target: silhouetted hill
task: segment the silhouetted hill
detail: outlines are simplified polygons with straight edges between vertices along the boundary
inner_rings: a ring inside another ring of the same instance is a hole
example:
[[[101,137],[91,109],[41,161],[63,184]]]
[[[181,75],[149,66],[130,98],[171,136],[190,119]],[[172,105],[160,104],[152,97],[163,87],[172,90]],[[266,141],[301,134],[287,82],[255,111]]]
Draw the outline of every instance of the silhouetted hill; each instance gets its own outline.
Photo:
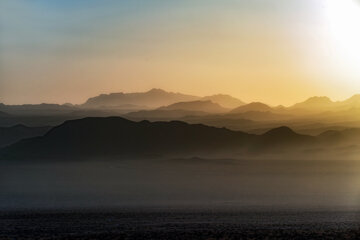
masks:
[[[180,120],[186,117],[193,116],[199,117],[196,122],[206,123],[206,121],[201,122],[201,118],[211,114],[223,115],[217,117],[217,126],[223,126],[243,130],[269,129],[279,125],[278,120],[283,125],[294,127],[293,122],[322,123],[322,127],[325,131],[327,127],[337,125],[347,128],[360,126],[356,121],[360,121],[360,95],[355,95],[346,100],[334,102],[327,97],[313,97],[303,102],[290,107],[279,106],[277,107],[271,107],[263,103],[256,102],[240,106],[234,109],[229,113],[224,112],[220,105],[232,104],[237,106],[241,101],[230,96],[221,94],[204,97],[193,96],[176,93],[167,92],[160,89],[153,89],[144,93],[123,93],[103,95],[89,99],[87,104],[81,105],[65,104],[61,105],[57,104],[36,104],[14,105],[5,105],[0,103],[0,126],[6,127],[18,124],[23,124],[27,126],[46,126],[50,125],[54,126],[60,124],[66,120],[76,119],[86,117],[124,116],[136,120],[146,119],[153,120]],[[229,124],[221,124],[221,118],[226,122],[230,122],[226,119],[245,119],[259,122],[251,129],[241,127],[241,123],[237,124],[233,121]],[[316,135],[320,133],[321,129],[314,133],[310,128],[302,133]],[[162,108],[164,101],[171,102],[170,106],[166,108]],[[144,104],[157,102],[153,106],[149,107]],[[156,104],[161,109],[154,109]],[[185,98],[186,101],[178,101]],[[295,127],[297,131],[302,129]],[[208,101],[212,100],[213,104]]]
[[[10,127],[0,127],[0,147],[14,143],[22,139],[27,138],[44,135],[50,128],[51,127],[28,127],[20,124]]]
[[[323,96],[321,97],[312,97],[303,102],[295,104],[290,108],[297,109],[303,109],[315,111],[325,111],[330,109],[335,106],[336,103],[335,103],[328,98],[328,97]]]
[[[282,139],[286,141],[294,141],[292,140],[299,141],[303,141],[305,142],[306,140],[315,139],[311,136],[303,135],[298,134],[288,127],[284,126],[273,129],[270,130],[261,136],[263,136],[263,139],[269,139],[271,140]]]
[[[351,110],[349,111],[355,110],[359,110],[360,108],[360,94],[356,94],[350,98],[341,102],[338,102],[337,105],[337,110]]]
[[[208,115],[204,116],[188,116],[181,119],[183,121],[193,124],[204,124],[210,126],[221,127],[225,127],[232,130],[237,131],[243,131],[247,132],[245,130],[250,128],[251,129],[258,124],[257,123],[257,122],[251,120],[238,118],[234,118],[228,117],[221,115]]]
[[[10,146],[2,150],[2,157],[50,157],[73,156],[93,156],[97,155],[101,156],[116,155],[139,155],[176,153],[181,154],[218,151],[237,148],[242,146],[254,136],[247,134],[247,133],[231,131],[223,128],[216,128],[198,124],[192,125],[182,122],[175,121],[169,122],[151,122],[147,121],[135,122],[117,117],[111,117],[107,118],[88,118],[77,120],[68,121],[49,131],[45,136],[24,140]]]
[[[0,153],[3,159],[18,158],[34,158],[88,156],[107,156],[162,155],[164,154],[189,155],[219,153],[225,153],[230,154],[234,152],[238,153],[248,148],[257,149],[258,153],[280,147],[286,148],[291,146],[295,147],[299,144],[303,145],[313,143],[314,138],[307,136],[297,134],[291,130],[284,127],[272,130],[263,135],[254,135],[222,128],[211,127],[200,124],[189,124],[177,121],[165,122],[152,122],[146,121],[136,122],[117,117],[109,117],[107,118],[87,118],[68,121],[52,129],[45,136],[23,140],[1,150]]]
[[[343,140],[344,136],[340,131],[330,130],[324,132],[319,135],[318,134],[318,138],[322,140],[327,142],[328,143],[338,143]]]
[[[41,111],[41,113],[36,111],[31,115],[31,109],[25,110],[23,114],[19,113],[10,115],[9,113],[4,116],[0,116],[0,127],[9,127],[20,124],[31,127],[51,126],[55,126],[60,124],[67,120],[71,120],[76,119],[87,117],[103,117],[120,115],[123,113],[120,111],[107,110],[95,109],[81,109],[76,108],[72,109],[68,109],[67,111],[58,111],[54,110],[48,111]]]
[[[229,95],[221,94],[215,94],[217,95],[206,96],[200,99],[203,100],[209,100],[215,103],[217,103],[226,108],[232,109],[246,104],[242,101]]]
[[[90,98],[81,106],[94,108],[103,107],[115,107],[127,104],[130,104],[140,106],[145,106],[154,108],[179,102],[199,100],[199,97],[177,93],[167,92],[161,89],[152,89],[148,92],[128,93],[121,93],[102,94],[98,96]]]
[[[231,113],[243,113],[251,111],[254,112],[266,112],[274,110],[269,106],[263,103],[257,102],[253,102],[239,107],[232,110]]]
[[[136,120],[149,120],[153,121],[162,120],[166,121],[167,120],[177,120],[187,116],[201,116],[206,115],[209,113],[198,111],[178,110],[162,110],[159,109],[155,110],[144,110],[135,112],[131,112],[124,115],[126,118]]]
[[[224,115],[224,117],[230,117],[236,119],[246,119],[254,121],[263,121],[263,122],[283,120],[291,119],[294,116],[285,114],[280,114],[268,111],[246,111],[248,112],[244,112],[234,113],[232,112],[228,114]]]
[[[360,94],[357,94],[353,96],[346,100],[340,103],[343,105],[348,105],[354,107],[360,107]]]
[[[267,149],[272,148],[278,151],[287,151],[289,147],[293,148],[294,147],[298,147],[309,146],[316,143],[316,138],[312,136],[298,134],[288,127],[283,126],[270,130],[261,136],[256,145],[253,146],[254,149],[262,151],[266,151]]]
[[[225,108],[216,103],[211,102],[213,101],[206,100],[208,101],[198,101],[182,102],[171,104],[171,105],[158,108],[158,110],[178,110],[193,111],[198,112],[217,113],[221,113],[226,112],[229,110]]]
[[[324,96],[322,97],[312,97],[303,102],[299,103],[296,104],[289,108],[290,109],[301,109],[320,112],[333,111],[339,112],[354,109],[360,108],[360,94],[357,94],[343,101],[339,101],[335,102],[330,99],[329,98]]]
[[[220,105],[226,108],[234,108],[245,104],[242,101],[229,95],[222,94],[218,94],[209,96],[202,97],[190,95],[179,93],[168,92],[161,89],[152,89],[148,92],[128,93],[124,93],[122,92],[118,93],[102,94],[98,96],[90,98],[83,104],[80,106],[88,108],[97,108],[101,107],[106,108],[114,108],[121,109],[128,104],[133,105],[133,110],[143,110],[149,108],[157,108],[163,106],[170,105],[178,102],[201,101],[211,101]]]
[[[13,105],[9,105],[1,104],[0,102],[0,111],[4,112],[11,115],[23,115],[21,116],[30,115],[34,116],[39,115],[37,116],[44,115],[56,115],[68,113],[69,113],[78,109],[77,108],[73,106],[68,105],[50,104],[45,103],[39,104],[35,104]]]
[[[360,129],[358,128],[349,128],[351,129],[346,129],[338,131],[334,130],[332,130],[326,131],[319,135],[318,137],[323,140],[329,142],[336,143],[340,143],[340,142],[344,143],[348,142],[359,143],[360,141]]]

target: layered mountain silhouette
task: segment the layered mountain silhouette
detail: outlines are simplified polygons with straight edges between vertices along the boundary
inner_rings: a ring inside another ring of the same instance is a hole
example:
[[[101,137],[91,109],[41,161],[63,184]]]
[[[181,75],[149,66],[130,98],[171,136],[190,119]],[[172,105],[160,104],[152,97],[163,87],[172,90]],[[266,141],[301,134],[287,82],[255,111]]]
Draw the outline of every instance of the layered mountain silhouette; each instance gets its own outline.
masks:
[[[237,107],[244,104],[242,101],[233,97],[228,95],[220,94],[210,96],[202,97],[190,95],[179,93],[168,92],[161,89],[155,89],[155,88],[146,92],[130,93],[121,93],[102,94],[98,96],[90,98],[83,104],[82,103],[81,107],[90,108],[107,107],[105,108],[122,108],[127,105],[132,105],[134,109],[137,105],[137,109],[156,108],[169,105],[180,102],[197,101],[211,101],[214,103],[220,104],[223,107],[228,108],[232,108]]]
[[[329,98],[325,96],[319,97],[312,97],[303,102],[295,104],[288,109],[301,109],[305,110],[322,112],[331,111],[342,111],[351,109],[356,108],[360,108],[360,95],[358,94],[357,94],[343,101],[338,101],[334,102]]]
[[[212,101],[213,103],[217,103],[222,106],[229,109],[231,109],[247,104],[242,101],[229,95],[221,94],[215,94],[217,95],[206,96],[200,99],[203,101]]]
[[[360,142],[360,129],[358,128],[352,128],[348,129],[345,129],[340,131],[330,130],[324,132],[319,135],[318,137],[325,141],[326,141],[329,143],[344,143],[349,142],[356,143]]]
[[[44,134],[51,128],[47,126],[43,127],[28,127],[20,124],[10,127],[0,127],[0,147],[6,146],[16,142],[22,139],[44,135]]]
[[[221,106],[221,107],[231,109],[235,113],[251,111],[258,111],[263,112],[267,111],[297,113],[302,114],[304,110],[312,112],[343,111],[356,108],[360,108],[360,94],[355,95],[350,98],[343,101],[339,101],[335,102],[327,97],[313,97],[289,107],[271,107],[263,103],[257,102],[246,104],[238,99],[228,95],[220,94],[202,97],[178,93],[169,92],[159,89],[154,88],[146,92],[128,93],[118,93],[102,94],[98,96],[90,98],[83,104],[79,105],[67,104],[35,104],[13,105],[7,105],[0,103],[0,118],[6,114],[25,115],[49,115],[62,114],[89,108],[102,110],[106,109],[116,111],[123,113],[134,111],[154,109],[178,103],[201,101],[210,101]],[[195,111],[201,111],[198,109]],[[207,112],[203,109],[202,111]]]
[[[106,118],[87,118],[68,121],[52,129],[43,136],[23,140],[10,146],[3,148],[0,152],[2,159],[21,158],[34,158],[86,156],[106,156],[161,155],[165,154],[170,155],[176,154],[181,155],[193,155],[200,154],[241,152],[243,150],[252,149],[268,151],[278,147],[286,149],[300,145],[310,145],[314,144],[314,138],[298,134],[289,129],[284,127],[272,130],[262,135],[258,135],[250,134],[239,131],[232,131],[225,128],[210,127],[202,124],[188,124],[180,121],[160,122],[154,122],[144,121],[136,122],[118,117],[110,117]]]
[[[348,99],[342,102],[339,102],[343,105],[346,105],[354,107],[360,107],[360,94],[357,94]]]
[[[216,103],[214,103],[209,100],[205,100],[207,101],[198,101],[182,102],[171,104],[171,105],[158,108],[158,110],[181,110],[198,112],[217,113],[223,113],[228,111],[229,110],[225,108]]]
[[[232,148],[242,146],[247,140],[251,139],[251,135],[241,132],[236,132],[221,128],[210,127],[203,125],[192,125],[177,121],[169,122],[150,122],[146,121],[136,122],[117,117],[111,117],[109,118],[88,118],[77,120],[68,121],[61,125],[52,129],[44,136],[21,141],[2,150],[1,152],[3,156],[23,157],[70,156],[119,155],[128,154],[132,155],[143,154],[186,153],[211,150],[212,149]]]
[[[232,110],[231,113],[243,113],[252,111],[252,112],[256,111],[257,112],[266,112],[274,110],[269,106],[263,103],[257,102],[253,102],[239,107]]]
[[[315,143],[315,138],[311,136],[303,135],[297,133],[288,127],[284,126],[273,129],[269,130],[269,131],[262,135],[261,139],[260,139],[258,147],[267,146],[274,147],[280,145],[280,146],[284,144],[284,139],[286,139],[287,143],[287,144],[300,146],[309,144],[310,143]]]
[[[271,111],[245,111],[247,112],[234,113],[226,114],[226,116],[239,119],[246,119],[256,121],[260,121],[265,122],[272,121],[287,120],[292,118],[292,115],[290,115],[282,113],[278,113]]]
[[[161,107],[154,110],[146,110],[131,112],[125,115],[127,118],[134,119],[159,120],[166,120],[181,119],[185,117],[192,116],[203,116],[211,114],[225,113],[230,110],[220,106],[220,105],[209,100],[204,101],[198,100],[197,101],[181,102],[176,103],[166,106]]]
[[[145,110],[127,113],[126,115],[123,115],[127,118],[137,120],[176,120],[181,119],[188,116],[205,116],[209,114],[209,113],[201,111],[180,110],[165,110],[158,109],[154,110]]]
[[[101,107],[116,107],[128,104],[139,106],[145,106],[153,108],[171,104],[178,102],[191,101],[198,100],[200,97],[178,93],[167,92],[161,89],[155,89],[155,88],[146,92],[130,93],[121,93],[102,94],[98,96],[90,98],[81,106],[84,107],[94,108]]]
[[[75,111],[77,108],[73,106],[66,105],[52,104],[44,104],[46,103],[39,104],[35,104],[13,105],[6,105],[2,103],[0,103],[0,111],[7,114],[14,115],[32,115],[30,116],[39,115],[52,115],[68,113]]]
[[[335,103],[334,102],[330,100],[330,98],[324,96],[322,97],[312,97],[303,102],[295,104],[290,108],[297,109],[302,109],[314,111],[326,111],[334,107]]]
[[[268,130],[283,125],[288,126],[297,131],[305,134],[316,135],[324,131],[360,127],[360,95],[355,95],[343,101],[333,101],[327,97],[313,97],[289,107],[279,106],[274,108],[264,103],[256,102],[245,104],[241,101],[228,95],[219,94],[203,97],[167,92],[160,89],[153,89],[147,92],[103,94],[90,99],[83,105],[63,104],[38,104],[10,105],[0,104],[0,126],[7,127],[19,124],[34,127],[59,125],[65,121],[87,117],[97,117],[120,116],[138,121],[143,120],[159,121],[179,120],[191,123],[201,123],[210,125],[255,133],[263,133]]]

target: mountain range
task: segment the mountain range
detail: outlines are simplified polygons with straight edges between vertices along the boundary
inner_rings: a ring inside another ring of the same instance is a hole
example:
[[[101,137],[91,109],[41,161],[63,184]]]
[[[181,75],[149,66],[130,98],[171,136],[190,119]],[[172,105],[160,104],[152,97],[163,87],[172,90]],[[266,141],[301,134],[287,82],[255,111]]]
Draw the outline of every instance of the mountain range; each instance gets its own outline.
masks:
[[[0,127],[9,127],[20,124],[31,127],[56,126],[66,121],[88,117],[100,117],[119,116],[138,121],[144,120],[159,121],[179,120],[191,123],[200,123],[217,127],[224,127],[234,130],[239,130],[254,133],[263,133],[273,128],[283,125],[288,126],[300,133],[316,135],[324,131],[360,127],[360,95],[355,95],[347,100],[334,102],[327,97],[313,97],[289,107],[279,106],[272,106],[259,102],[245,103],[231,96],[220,94],[202,97],[178,93],[167,92],[160,89],[152,89],[146,92],[102,94],[96,97],[89,98],[84,104],[77,105],[69,104],[38,104],[10,105],[0,104]]]
[[[43,136],[25,139],[1,149],[0,153],[1,159],[26,158],[88,157],[103,156],[188,156],[214,154],[251,154],[255,153],[284,152],[294,149],[302,149],[323,148],[334,142],[334,137],[338,141],[353,139],[360,139],[360,131],[341,131],[337,133],[331,132],[322,134],[317,137],[299,134],[287,127],[278,127],[260,135],[253,134],[221,128],[212,127],[201,124],[189,124],[181,121],[157,122],[141,121],[137,122],[118,117],[109,117],[105,118],[87,118],[67,121],[60,125],[51,129]]]
[[[247,105],[240,106],[230,111],[230,113],[243,113],[252,111],[253,112],[265,112],[274,111],[274,109],[267,105],[263,103],[259,102],[252,102],[254,103],[245,104]]]
[[[110,110],[119,113],[131,112],[141,110],[152,110],[156,109],[201,111],[206,112],[226,112],[225,108],[230,112],[235,113],[251,111],[259,111],[263,112],[267,111],[280,112],[286,111],[294,113],[298,111],[303,114],[302,110],[313,112],[337,111],[346,110],[354,108],[360,108],[360,94],[352,96],[352,97],[343,101],[333,101],[327,97],[312,97],[304,101],[288,107],[280,106],[276,107],[272,107],[264,103],[259,102],[245,103],[238,99],[228,95],[220,94],[202,97],[178,93],[168,92],[161,89],[152,89],[146,92],[126,93],[118,93],[102,94],[98,96],[89,98],[84,104],[77,105],[67,104],[60,105],[58,104],[36,104],[10,105],[0,104],[0,118],[6,114],[25,115],[42,115],[70,113],[75,111],[92,109],[101,110]],[[209,110],[205,109],[212,101],[213,105]],[[214,111],[215,104],[219,105],[217,111]]]
[[[296,104],[288,108],[293,109],[302,109],[312,111],[336,111],[345,110],[353,108],[360,108],[360,94],[357,94],[343,101],[333,101],[329,98],[325,96],[319,97],[312,97],[303,102],[299,103]]]
[[[130,93],[121,93],[102,94],[98,96],[90,98],[83,104],[77,106],[86,107],[114,107],[118,106],[120,107],[128,105],[133,107],[138,106],[143,110],[147,107],[154,109],[170,105],[181,102],[204,101],[210,101],[233,111],[241,111],[241,106],[246,105],[246,103],[238,99],[228,95],[220,94],[202,97],[178,93],[168,92],[161,89],[152,89],[146,92]],[[356,108],[360,107],[360,94],[357,94],[343,101],[333,101],[329,98],[325,96],[319,96],[312,97],[304,101],[288,107],[278,106],[280,107],[272,107],[260,102],[254,102],[243,108],[249,111],[255,111],[284,110],[302,109],[312,111],[343,110],[349,108]]]
[[[179,93],[168,92],[161,89],[155,89],[155,88],[146,92],[130,93],[121,93],[102,94],[98,96],[90,98],[83,104],[80,106],[86,108],[97,108],[101,107],[106,108],[116,108],[114,107],[122,108],[127,105],[132,105],[134,109],[136,105],[138,109],[157,108],[162,107],[168,105],[174,104],[179,102],[202,101],[211,101],[220,105],[226,108],[232,108],[245,104],[240,100],[235,98],[228,95],[220,94],[209,96],[202,97],[190,95]]]

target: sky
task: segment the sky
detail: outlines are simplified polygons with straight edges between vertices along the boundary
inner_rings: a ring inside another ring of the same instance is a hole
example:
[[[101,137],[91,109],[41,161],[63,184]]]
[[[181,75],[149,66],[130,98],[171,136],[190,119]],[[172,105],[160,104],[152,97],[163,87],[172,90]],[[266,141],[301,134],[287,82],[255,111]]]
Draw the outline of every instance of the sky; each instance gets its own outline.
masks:
[[[312,96],[326,95],[335,100],[341,100],[360,92],[360,0],[354,0],[203,0],[163,1],[157,0],[129,1],[103,0],[0,0],[0,102],[8,104],[41,103],[82,103],[88,98],[102,93],[147,91],[152,88],[160,88],[164,90],[204,96],[219,93],[229,94],[246,102],[259,101],[274,105],[290,105]]]

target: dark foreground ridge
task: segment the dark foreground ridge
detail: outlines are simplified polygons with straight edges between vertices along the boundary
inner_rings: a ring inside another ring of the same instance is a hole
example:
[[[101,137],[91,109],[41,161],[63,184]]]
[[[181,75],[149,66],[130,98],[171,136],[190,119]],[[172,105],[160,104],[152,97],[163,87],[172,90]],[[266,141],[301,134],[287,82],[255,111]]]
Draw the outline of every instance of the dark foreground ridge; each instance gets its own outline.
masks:
[[[20,124],[9,127],[0,127],[0,148],[9,145],[18,141],[22,139],[44,135],[44,134],[51,128],[47,126],[43,127],[28,127],[24,125]]]
[[[190,124],[178,121],[162,122],[154,122],[144,121],[136,122],[118,117],[108,117],[106,118],[87,118],[76,120],[71,120],[51,129],[48,133],[43,136],[23,140],[8,147],[3,148],[0,152],[0,157],[4,159],[19,158],[30,158],[76,156],[93,156],[140,155],[185,154],[212,153],[235,151],[249,151],[249,149],[260,151],[270,151],[273,147],[280,148],[288,148],[291,146],[299,146],[308,145],[314,143],[315,138],[298,134],[285,127],[274,129],[269,132],[262,135],[256,135],[238,131],[232,131],[225,128],[210,127],[202,124]]]

